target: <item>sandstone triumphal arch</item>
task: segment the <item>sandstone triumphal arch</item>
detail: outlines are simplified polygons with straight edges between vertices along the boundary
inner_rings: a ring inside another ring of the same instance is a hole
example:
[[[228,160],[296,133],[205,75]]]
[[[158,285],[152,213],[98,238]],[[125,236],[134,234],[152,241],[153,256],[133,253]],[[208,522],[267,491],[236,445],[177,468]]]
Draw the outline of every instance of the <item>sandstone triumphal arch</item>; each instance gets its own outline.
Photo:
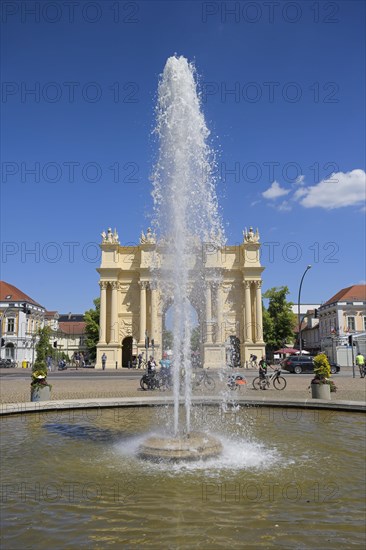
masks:
[[[162,354],[163,318],[169,302],[163,298],[164,288],[158,288],[153,276],[152,268],[162,249],[150,229],[141,235],[139,246],[121,246],[117,232],[102,232],[100,278],[100,330],[96,368],[102,368],[101,356],[105,353],[107,357],[106,368],[127,366],[132,357],[145,349],[145,335],[154,340],[154,355],[159,360]],[[203,244],[205,293],[204,300],[205,314],[198,313],[202,337],[202,355],[205,367],[218,368],[226,365],[228,343],[235,342],[240,355],[240,365],[245,364],[252,352],[259,357],[264,354],[262,319],[261,275],[264,269],[260,264],[259,253],[260,249],[259,234],[251,229],[243,231],[242,244],[218,248],[208,243]]]

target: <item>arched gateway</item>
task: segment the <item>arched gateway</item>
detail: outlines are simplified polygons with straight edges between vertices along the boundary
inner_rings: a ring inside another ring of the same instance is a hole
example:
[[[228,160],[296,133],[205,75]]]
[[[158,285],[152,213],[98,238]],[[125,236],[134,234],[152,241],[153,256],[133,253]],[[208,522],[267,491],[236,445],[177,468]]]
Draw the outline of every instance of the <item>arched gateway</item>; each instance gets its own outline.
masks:
[[[96,368],[102,368],[101,357],[105,352],[107,359],[106,368],[124,367],[132,357],[145,350],[145,334],[154,342],[154,356],[159,360],[162,354],[162,341],[163,319],[169,300],[165,295],[167,289],[158,287],[153,276],[153,267],[158,264],[163,245],[159,244],[149,228],[146,235],[142,233],[139,246],[120,246],[117,232],[102,232],[102,261],[98,271],[100,275],[100,330]],[[208,243],[202,245],[205,284],[204,311],[198,315],[202,336],[202,354],[205,367],[218,368],[226,364],[228,355],[227,350],[228,342],[235,340],[236,354],[243,366],[252,353],[259,357],[264,354],[262,319],[261,275],[264,269],[260,264],[259,253],[260,248],[259,233],[251,228],[243,233],[243,242],[237,245],[218,248]]]

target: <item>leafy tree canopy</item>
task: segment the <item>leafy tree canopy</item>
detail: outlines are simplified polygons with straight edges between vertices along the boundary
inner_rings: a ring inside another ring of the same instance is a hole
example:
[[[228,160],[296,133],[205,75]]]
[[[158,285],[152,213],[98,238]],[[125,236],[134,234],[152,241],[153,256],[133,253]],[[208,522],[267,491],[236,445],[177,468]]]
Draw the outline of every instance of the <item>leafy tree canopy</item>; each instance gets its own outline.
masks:
[[[296,317],[291,308],[293,303],[286,300],[289,290],[287,286],[281,287],[274,287],[266,291],[262,296],[269,301],[267,309],[263,305],[263,325],[264,339],[267,345],[269,351],[273,351],[294,340],[294,328],[296,325]]]
[[[191,351],[195,352],[199,352],[201,347],[201,333],[200,328],[201,327],[197,326],[192,329],[191,336]]]
[[[90,309],[84,313],[84,317],[86,325],[86,345],[88,349],[89,355],[92,360],[95,360],[96,356],[96,347],[99,340],[100,311],[100,298],[96,298],[93,302],[95,307]]]
[[[172,349],[173,345],[173,335],[172,331],[166,329],[163,331],[162,338],[163,342],[162,343],[163,351],[170,350]]]

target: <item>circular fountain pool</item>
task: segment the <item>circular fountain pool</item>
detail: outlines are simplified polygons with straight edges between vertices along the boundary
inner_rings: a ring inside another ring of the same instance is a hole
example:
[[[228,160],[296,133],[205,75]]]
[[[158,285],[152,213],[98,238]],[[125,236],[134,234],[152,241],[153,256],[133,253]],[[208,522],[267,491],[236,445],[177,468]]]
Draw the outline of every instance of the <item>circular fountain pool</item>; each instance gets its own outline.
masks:
[[[6,417],[2,417],[2,547],[7,548],[90,548],[99,549],[113,547],[180,548],[272,548],[362,548],[364,541],[364,464],[365,442],[362,414],[249,407],[223,414],[218,408],[197,406],[192,410],[193,428],[215,436],[222,444],[222,455],[205,460],[169,463],[140,460],[138,450],[146,438],[166,433],[166,423],[173,411],[169,408],[93,409]]]

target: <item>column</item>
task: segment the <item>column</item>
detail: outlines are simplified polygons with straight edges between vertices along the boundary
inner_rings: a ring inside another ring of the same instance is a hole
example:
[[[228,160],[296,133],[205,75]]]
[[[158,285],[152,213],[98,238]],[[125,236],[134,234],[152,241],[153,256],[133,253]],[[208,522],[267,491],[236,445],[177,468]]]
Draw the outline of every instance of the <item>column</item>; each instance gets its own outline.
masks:
[[[106,302],[107,296],[106,298],[106,293],[108,282],[104,281],[99,281],[100,289],[100,318],[99,341],[100,344],[106,344]]]
[[[111,300],[111,334],[110,343],[117,343],[119,335],[118,324],[118,282],[113,280],[110,284],[112,289]]]
[[[211,284],[210,282],[206,282],[206,343],[212,343],[212,311],[211,298],[212,300],[211,291]]]
[[[255,281],[256,289],[255,301],[256,303],[256,342],[262,342],[263,340],[263,331],[262,308],[262,300],[261,289],[262,281]]]
[[[217,284],[216,301],[217,323],[217,334],[216,343],[220,344],[222,343],[223,325],[222,327],[223,321],[223,317],[222,313],[223,309],[223,304],[222,302],[223,300],[222,285],[223,284],[219,283]]]
[[[156,283],[152,282],[154,283],[150,283],[151,295],[151,339],[152,339],[156,340],[157,318],[157,292]]]
[[[140,329],[139,334],[140,344],[144,344],[145,340],[146,320],[146,287],[147,285],[145,281],[140,281]]]
[[[251,281],[244,281],[245,289],[245,314],[244,318],[245,326],[245,339],[251,343],[253,338],[252,331],[252,326],[251,303]]]

